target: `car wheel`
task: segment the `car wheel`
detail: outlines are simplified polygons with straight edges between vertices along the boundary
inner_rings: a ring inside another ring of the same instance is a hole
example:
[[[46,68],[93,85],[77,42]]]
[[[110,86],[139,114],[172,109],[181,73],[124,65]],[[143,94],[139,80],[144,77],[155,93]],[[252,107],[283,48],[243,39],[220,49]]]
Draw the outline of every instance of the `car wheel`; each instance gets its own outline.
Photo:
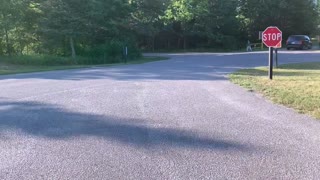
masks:
[[[309,49],[308,48],[308,46],[307,45],[303,45],[298,49],[303,50]]]
[[[289,50],[291,49],[287,47],[286,49]]]
[[[306,44],[303,48],[304,50],[308,50],[309,48],[308,44],[307,46]]]

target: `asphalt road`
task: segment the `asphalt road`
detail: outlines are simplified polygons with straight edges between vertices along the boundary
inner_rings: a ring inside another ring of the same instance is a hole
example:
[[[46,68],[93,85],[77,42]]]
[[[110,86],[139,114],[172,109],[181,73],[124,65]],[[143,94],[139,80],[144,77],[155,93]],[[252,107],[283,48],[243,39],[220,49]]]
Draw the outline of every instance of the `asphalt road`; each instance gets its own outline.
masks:
[[[0,76],[0,179],[135,179],[291,179],[320,179],[320,122],[308,116],[299,114],[292,110],[279,105],[275,105],[258,95],[247,91],[229,82],[225,75],[235,70],[242,68],[267,65],[267,53],[220,53],[216,54],[204,53],[189,53],[187,54],[170,54],[171,60],[144,64],[115,67],[60,71],[4,76]],[[292,51],[280,53],[280,63],[314,61],[320,61],[320,53],[313,51]]]

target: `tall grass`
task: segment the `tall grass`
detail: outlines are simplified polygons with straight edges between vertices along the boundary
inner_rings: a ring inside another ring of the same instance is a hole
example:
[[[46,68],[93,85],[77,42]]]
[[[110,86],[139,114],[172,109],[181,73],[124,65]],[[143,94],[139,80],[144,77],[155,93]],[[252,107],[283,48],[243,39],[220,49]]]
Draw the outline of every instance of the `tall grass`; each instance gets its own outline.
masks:
[[[21,65],[36,65],[43,66],[62,65],[70,65],[74,64],[74,61],[70,58],[54,56],[46,55],[24,55],[20,56],[4,56],[0,57],[0,62],[3,62],[8,64]]]
[[[92,57],[83,57],[79,56],[74,59],[70,57],[63,57],[48,55],[23,55],[21,56],[1,56],[0,58],[0,62],[8,64],[19,65],[43,66],[55,66],[76,65],[89,65],[108,64],[119,63],[124,62],[124,61],[123,57],[119,56],[115,57],[109,57],[105,55],[104,56]],[[128,61],[138,58],[138,57],[134,58],[129,58]]]

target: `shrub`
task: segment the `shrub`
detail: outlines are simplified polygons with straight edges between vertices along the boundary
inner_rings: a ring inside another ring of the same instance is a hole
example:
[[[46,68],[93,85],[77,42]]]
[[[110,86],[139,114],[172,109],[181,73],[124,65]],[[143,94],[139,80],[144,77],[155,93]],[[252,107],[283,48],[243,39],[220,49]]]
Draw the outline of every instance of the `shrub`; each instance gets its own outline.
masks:
[[[79,55],[83,58],[79,58],[78,61],[79,64],[100,64],[117,63],[122,62],[124,58],[124,49],[126,46],[125,43],[124,43],[120,41],[114,40],[107,43],[92,47],[87,47],[80,50]],[[141,57],[141,53],[137,47],[131,44],[130,43],[127,47],[128,47],[128,58],[130,59],[134,59],[140,57]]]
[[[1,61],[12,64],[19,65],[38,65],[42,66],[59,65],[70,65],[74,63],[74,62],[71,58],[61,57],[46,55],[24,55],[22,56],[11,56],[1,57]]]

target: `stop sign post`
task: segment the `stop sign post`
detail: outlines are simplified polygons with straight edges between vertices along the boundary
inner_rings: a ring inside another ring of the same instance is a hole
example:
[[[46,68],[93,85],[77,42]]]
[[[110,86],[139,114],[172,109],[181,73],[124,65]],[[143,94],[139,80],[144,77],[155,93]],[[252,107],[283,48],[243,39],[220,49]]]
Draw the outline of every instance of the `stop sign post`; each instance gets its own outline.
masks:
[[[262,34],[262,40],[264,44],[268,47],[269,47],[269,79],[273,80],[273,48],[281,48],[282,44],[282,32],[279,28],[273,26],[266,28],[266,29]]]

